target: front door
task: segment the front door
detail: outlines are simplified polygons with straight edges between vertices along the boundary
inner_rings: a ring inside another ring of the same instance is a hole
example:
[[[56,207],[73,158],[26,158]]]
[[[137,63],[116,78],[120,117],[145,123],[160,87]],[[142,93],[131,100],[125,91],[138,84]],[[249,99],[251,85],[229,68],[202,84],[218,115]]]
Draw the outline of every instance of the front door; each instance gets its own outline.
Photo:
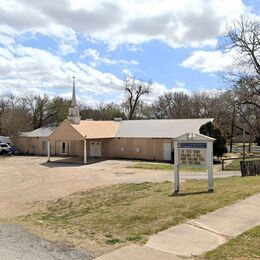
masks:
[[[163,148],[164,160],[166,161],[170,161],[171,159],[171,144],[169,143],[165,143],[163,144]]]
[[[90,157],[101,157],[101,142],[90,142]]]
[[[60,145],[60,154],[64,156],[65,155],[67,155],[67,143],[65,142],[61,142]]]

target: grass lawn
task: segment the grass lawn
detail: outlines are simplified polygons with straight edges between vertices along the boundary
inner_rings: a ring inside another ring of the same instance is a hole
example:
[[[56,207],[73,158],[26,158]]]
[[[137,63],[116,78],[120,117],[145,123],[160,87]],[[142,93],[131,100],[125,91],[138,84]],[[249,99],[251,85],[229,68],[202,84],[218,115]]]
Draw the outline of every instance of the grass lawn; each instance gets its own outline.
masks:
[[[76,193],[43,206],[41,211],[16,219],[16,221],[21,222],[37,233],[42,234],[49,239],[63,239],[77,245],[86,239],[91,240],[97,245],[102,248],[116,244],[122,245],[130,242],[141,243],[145,242],[150,235],[178,224],[190,218],[194,218],[198,216],[228,205],[234,202],[245,198],[260,191],[260,176],[255,177],[233,177],[220,179],[216,179],[215,184],[217,190],[213,193],[207,193],[207,181],[201,180],[191,180],[181,184],[181,194],[172,197],[173,184],[169,182],[159,183],[123,184],[102,188],[98,188],[88,191]]]
[[[135,163],[127,167],[130,168],[146,169],[153,170],[163,170],[172,171],[173,169],[173,165],[168,163],[155,163],[137,162],[139,163]],[[204,167],[198,166],[180,166],[180,171],[186,172],[188,171],[199,172],[206,171],[208,170]]]
[[[240,169],[240,161],[242,160],[233,160],[231,163],[226,166],[225,166],[224,170],[227,171],[239,171]],[[258,160],[253,158],[251,159],[246,159],[249,160]],[[257,159],[260,160],[260,158]]]
[[[224,170],[227,171],[237,171],[235,170],[239,171],[240,169],[240,160],[233,160],[231,163],[226,166],[225,166]]]
[[[202,259],[255,259],[259,259],[260,257],[260,226],[258,226],[244,233],[233,239],[232,239],[227,243],[219,247],[218,248],[207,253],[205,255]]]

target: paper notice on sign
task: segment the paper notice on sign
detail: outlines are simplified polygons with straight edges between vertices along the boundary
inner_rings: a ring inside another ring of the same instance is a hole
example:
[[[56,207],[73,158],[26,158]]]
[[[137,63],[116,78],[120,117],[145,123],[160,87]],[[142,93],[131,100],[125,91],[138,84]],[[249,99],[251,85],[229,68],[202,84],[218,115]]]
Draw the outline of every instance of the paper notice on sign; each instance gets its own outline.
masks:
[[[182,165],[195,165],[206,166],[206,150],[195,150],[183,149],[179,149],[179,163]]]

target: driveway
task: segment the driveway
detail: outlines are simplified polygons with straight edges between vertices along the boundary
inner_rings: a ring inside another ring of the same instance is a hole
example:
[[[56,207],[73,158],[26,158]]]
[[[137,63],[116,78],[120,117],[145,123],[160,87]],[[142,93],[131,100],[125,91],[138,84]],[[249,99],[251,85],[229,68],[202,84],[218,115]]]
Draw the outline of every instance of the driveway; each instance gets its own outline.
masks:
[[[57,163],[46,163],[46,157],[24,157],[17,156],[13,157],[0,157],[0,218],[10,217],[28,213],[31,208],[33,203],[39,201],[54,200],[78,191],[90,189],[99,186],[109,185],[118,183],[131,182],[156,181],[162,181],[170,179],[170,174],[166,172],[161,173],[157,172],[145,171],[125,168],[132,163],[128,161],[119,161],[110,160],[88,165],[84,165]]]
[[[38,237],[31,234],[25,230],[25,228],[20,225],[10,224],[4,225],[0,223],[0,260],[27,260],[29,259],[36,260],[89,260],[94,258],[91,254],[85,251],[81,251],[73,248],[66,244],[59,242],[52,242]]]
[[[57,163],[46,163],[46,157],[30,157],[16,156],[14,157],[0,157],[0,219],[3,218],[13,217],[31,212],[32,208],[34,202],[52,200],[57,199],[78,191],[85,190],[97,187],[120,183],[158,182],[169,180],[170,182],[173,177],[173,173],[169,171],[160,171],[126,168],[133,162],[122,160],[108,160],[88,165],[84,165]],[[181,180],[194,178],[199,179],[207,178],[207,174],[205,173],[185,173],[181,174]],[[238,172],[224,173],[219,173],[214,176],[223,177],[240,174]]]

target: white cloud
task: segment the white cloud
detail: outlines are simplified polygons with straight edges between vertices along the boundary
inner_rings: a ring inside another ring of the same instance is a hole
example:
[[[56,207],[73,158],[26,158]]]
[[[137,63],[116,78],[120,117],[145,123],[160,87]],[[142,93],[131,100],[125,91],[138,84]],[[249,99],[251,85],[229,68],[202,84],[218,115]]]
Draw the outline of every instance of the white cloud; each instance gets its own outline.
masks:
[[[95,60],[99,60],[100,58],[100,54],[97,50],[90,48],[89,48],[84,51],[83,52],[80,56],[81,59],[84,59],[86,57],[91,57]]]
[[[211,73],[220,72],[226,70],[233,62],[232,54],[230,53],[224,53],[220,51],[196,51],[192,53],[192,55],[182,62],[181,65],[182,66],[186,68],[190,68],[196,70],[207,73]]]
[[[95,67],[100,63],[108,64],[112,65],[116,64],[129,65],[137,65],[139,64],[138,61],[134,60],[127,60],[121,59],[115,60],[117,59],[112,59],[109,57],[102,57],[98,51],[95,49],[89,48],[85,50],[84,50],[82,54],[80,56],[81,59],[83,59],[87,57],[91,57],[94,61],[93,60],[90,64],[94,67]]]
[[[114,48],[119,44],[126,43],[130,46],[134,46],[152,40],[160,40],[174,47],[187,46],[196,46],[215,45],[217,36],[223,31],[227,23],[248,10],[241,0],[234,0],[230,1],[222,0],[210,0],[206,1],[198,0],[187,0],[183,1],[175,0],[130,0],[126,1],[116,0],[102,0],[98,1],[88,0],[62,0],[62,7],[60,1],[8,0],[2,0],[0,6],[1,15],[0,24],[4,24],[20,32],[31,31],[51,35],[65,39],[70,31],[82,33],[94,39],[103,41],[109,44],[110,48]],[[66,53],[68,48],[64,48]]]
[[[77,62],[65,61],[60,57],[48,51],[19,45],[13,45],[3,48],[0,47],[0,87],[0,94],[15,93],[13,94],[30,93],[41,93],[41,92],[53,94],[59,89],[65,91],[66,89],[71,87],[71,78],[74,74],[77,78],[77,85],[78,91],[84,94],[95,95],[104,95],[119,92],[122,84],[121,80],[112,74],[108,73],[104,73],[89,66],[81,62]]]
[[[123,74],[127,76],[133,76],[133,75],[128,69],[124,68],[122,71]]]

